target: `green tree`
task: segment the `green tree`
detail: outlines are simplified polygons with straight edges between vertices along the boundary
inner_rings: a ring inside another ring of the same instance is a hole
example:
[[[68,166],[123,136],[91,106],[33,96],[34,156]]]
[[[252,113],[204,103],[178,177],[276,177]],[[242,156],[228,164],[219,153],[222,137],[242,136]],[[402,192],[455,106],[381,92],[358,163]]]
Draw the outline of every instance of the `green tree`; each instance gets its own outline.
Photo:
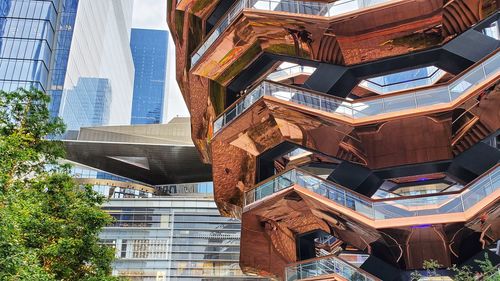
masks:
[[[88,186],[80,186],[70,176],[67,166],[59,164],[57,160],[64,156],[64,150],[61,142],[48,140],[47,137],[62,134],[64,130],[64,125],[61,119],[51,117],[48,109],[49,97],[42,92],[35,90],[20,90],[12,92],[0,92],[0,280],[115,280],[110,274],[114,251],[107,247],[99,244],[98,234],[104,226],[111,222],[111,217],[99,208],[105,200]]]
[[[442,265],[438,263],[438,261],[431,259],[429,260],[425,260],[423,263],[423,267],[427,272],[427,276],[433,277],[438,276],[437,273],[437,269],[438,269],[443,266]]]

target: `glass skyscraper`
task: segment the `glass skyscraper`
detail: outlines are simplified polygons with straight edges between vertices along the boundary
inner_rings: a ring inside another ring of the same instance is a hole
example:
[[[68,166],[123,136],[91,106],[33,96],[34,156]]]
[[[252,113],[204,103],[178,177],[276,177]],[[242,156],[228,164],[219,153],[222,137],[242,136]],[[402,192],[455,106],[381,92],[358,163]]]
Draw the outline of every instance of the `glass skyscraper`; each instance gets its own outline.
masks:
[[[61,1],[32,1],[10,0],[0,0],[0,90],[10,91],[21,87],[26,88],[34,87],[41,90],[48,90],[48,79],[51,60],[54,48],[54,39],[58,23],[58,16],[60,12]]]
[[[10,91],[19,88],[35,87],[50,94],[52,98],[50,109],[52,116],[62,116],[71,131],[84,126],[107,125],[121,125],[129,123],[131,114],[134,68],[129,44],[133,3],[133,0],[122,0],[118,1],[108,0],[53,0],[49,1],[7,0],[0,0],[0,90]]]
[[[114,275],[124,276],[134,281],[203,280],[256,280],[250,276],[245,276],[241,271],[239,265],[239,245],[241,224],[239,220],[220,216],[212,197],[208,196],[185,195],[179,196],[175,196],[133,199],[129,198],[112,199],[103,207],[116,221],[101,233],[102,242],[115,248],[116,258],[113,267]]]
[[[238,219],[222,217],[219,212],[213,199],[213,182],[171,184],[154,186],[107,173],[77,163],[71,170],[75,180],[83,184],[91,184],[94,190],[111,199],[102,208],[116,220],[100,233],[101,242],[114,248],[116,259],[113,264],[113,275],[125,277],[132,281],[215,280],[264,280],[259,278],[244,275],[239,266],[239,246],[241,225]]]
[[[110,115],[111,94],[111,87],[108,79],[100,78],[87,78],[81,77],[73,89],[67,89],[65,102],[62,104],[61,113],[67,126],[67,131],[79,130],[80,126],[98,126],[104,124],[108,124]]]
[[[133,0],[101,0],[97,1],[89,0],[79,0],[73,32],[68,56],[63,52],[55,57],[56,61],[61,60],[61,64],[67,63],[64,81],[53,79],[51,90],[62,90],[61,103],[58,115],[62,116],[70,130],[77,130],[81,127],[101,125],[123,125],[129,123],[131,111],[134,68],[129,44],[133,3]],[[95,102],[79,103],[74,101],[89,100],[88,96],[95,97]],[[93,115],[96,111],[100,117],[87,118],[89,114]],[[106,101],[104,109],[99,101]]]
[[[130,44],[135,68],[134,86],[132,112],[131,124],[157,124],[162,122],[163,108],[165,92],[165,86],[167,59],[168,37],[168,32],[160,30],[140,29],[132,29],[131,40]]]

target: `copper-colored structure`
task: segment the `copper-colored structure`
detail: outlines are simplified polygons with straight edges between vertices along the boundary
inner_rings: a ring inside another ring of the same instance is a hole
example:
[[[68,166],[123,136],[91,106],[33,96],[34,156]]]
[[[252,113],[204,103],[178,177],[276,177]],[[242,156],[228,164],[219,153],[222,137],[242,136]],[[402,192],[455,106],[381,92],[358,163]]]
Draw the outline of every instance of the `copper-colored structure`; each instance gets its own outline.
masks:
[[[245,272],[282,280],[405,280],[410,271],[422,269],[424,260],[434,259],[444,267],[465,264],[496,243],[499,237],[500,159],[499,145],[500,103],[499,2],[494,0],[310,0],[242,0],[236,1],[168,0],[168,23],[174,37],[177,59],[177,79],[191,114],[192,138],[204,162],[212,164],[215,200],[222,214],[242,219],[242,233],[240,265]]]

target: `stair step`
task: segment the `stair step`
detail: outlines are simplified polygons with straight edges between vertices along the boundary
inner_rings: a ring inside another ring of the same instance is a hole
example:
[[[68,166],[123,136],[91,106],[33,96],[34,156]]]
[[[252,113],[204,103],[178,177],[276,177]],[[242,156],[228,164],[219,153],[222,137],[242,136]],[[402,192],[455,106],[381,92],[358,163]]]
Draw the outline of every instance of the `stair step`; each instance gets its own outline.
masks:
[[[473,129],[471,132],[471,134],[475,137],[476,141],[477,142],[481,141],[485,137],[478,129],[474,128]]]
[[[463,139],[465,140],[465,144],[466,143],[468,148],[469,148],[475,144],[475,141],[473,140],[471,135],[470,134],[466,134]]]
[[[488,130],[482,123],[478,122],[479,123],[475,126],[482,135],[483,137],[481,138],[483,138],[489,135],[489,131]]]

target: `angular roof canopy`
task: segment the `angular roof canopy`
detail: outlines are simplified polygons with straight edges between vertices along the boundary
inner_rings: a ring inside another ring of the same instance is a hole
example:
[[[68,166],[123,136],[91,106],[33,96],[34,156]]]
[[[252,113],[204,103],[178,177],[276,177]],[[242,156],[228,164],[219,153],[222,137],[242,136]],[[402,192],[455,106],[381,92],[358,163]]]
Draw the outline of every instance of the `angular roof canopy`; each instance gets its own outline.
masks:
[[[67,153],[66,159],[104,171],[154,185],[176,183],[211,181],[211,166],[202,163],[191,139],[189,118],[174,118],[170,123],[164,124],[90,127],[81,129],[76,140],[63,140]]]

